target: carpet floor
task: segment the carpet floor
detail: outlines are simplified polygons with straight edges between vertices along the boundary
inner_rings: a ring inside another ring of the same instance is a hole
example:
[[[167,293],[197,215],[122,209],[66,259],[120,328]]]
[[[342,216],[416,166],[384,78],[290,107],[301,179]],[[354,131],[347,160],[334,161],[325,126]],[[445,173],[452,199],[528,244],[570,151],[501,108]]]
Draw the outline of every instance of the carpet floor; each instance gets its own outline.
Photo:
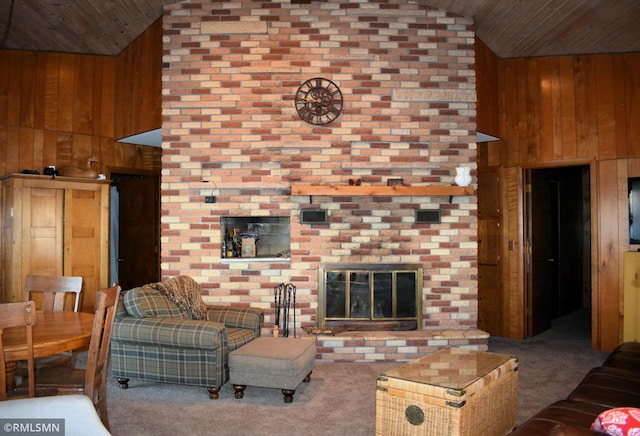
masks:
[[[333,435],[366,436],[375,434],[375,391],[377,375],[398,365],[394,362],[378,363],[318,363],[312,374],[310,384],[302,383],[297,390],[292,403],[284,404],[281,390],[247,387],[244,399],[234,399],[232,386],[228,383],[221,388],[219,400],[209,400],[207,389],[200,387],[163,384],[131,380],[127,390],[120,389],[113,378],[109,378],[107,389],[109,418],[112,433],[117,436],[186,434],[191,435],[295,435],[316,436]],[[489,351],[515,356],[519,359],[518,384],[518,423],[522,422],[550,403],[565,397],[590,369],[602,363],[608,353],[591,350],[588,327],[588,317],[581,311],[554,322],[553,328],[536,337],[522,341],[491,337],[489,343]]]

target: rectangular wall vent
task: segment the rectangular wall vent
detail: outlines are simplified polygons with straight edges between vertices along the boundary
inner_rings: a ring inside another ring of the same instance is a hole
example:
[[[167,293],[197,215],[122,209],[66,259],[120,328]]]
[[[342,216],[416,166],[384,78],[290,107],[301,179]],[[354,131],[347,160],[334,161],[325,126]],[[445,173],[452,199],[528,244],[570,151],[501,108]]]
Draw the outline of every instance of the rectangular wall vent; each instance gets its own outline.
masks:
[[[416,211],[416,223],[423,224],[437,224],[441,222],[441,214],[440,210],[426,210],[422,209]]]
[[[327,223],[327,214],[325,210],[303,210],[301,213],[301,223]]]

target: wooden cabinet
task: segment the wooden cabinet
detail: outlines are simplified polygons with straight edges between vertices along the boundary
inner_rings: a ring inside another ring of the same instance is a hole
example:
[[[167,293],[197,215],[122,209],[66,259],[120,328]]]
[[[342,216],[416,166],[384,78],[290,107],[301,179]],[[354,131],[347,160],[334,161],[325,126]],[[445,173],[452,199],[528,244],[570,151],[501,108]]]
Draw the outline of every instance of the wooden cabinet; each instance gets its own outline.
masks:
[[[2,258],[0,284],[2,291],[2,302],[24,301],[24,277],[29,274],[83,276],[83,311],[93,311],[96,289],[108,287],[109,243],[109,182],[100,180],[86,179],[16,174],[11,174],[0,179],[2,227],[0,237]]]
[[[640,335],[640,252],[624,252],[624,299],[623,304],[624,308],[623,313],[623,341],[640,341]]]

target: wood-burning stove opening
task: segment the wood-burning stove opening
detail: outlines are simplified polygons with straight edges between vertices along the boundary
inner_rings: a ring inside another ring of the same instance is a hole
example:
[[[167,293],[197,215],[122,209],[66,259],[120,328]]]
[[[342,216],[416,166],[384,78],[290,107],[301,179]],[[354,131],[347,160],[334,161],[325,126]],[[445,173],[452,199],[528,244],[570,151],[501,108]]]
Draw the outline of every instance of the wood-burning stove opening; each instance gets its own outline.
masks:
[[[421,325],[422,275],[422,266],[415,264],[357,264],[351,265],[337,264],[335,265],[324,265],[319,268],[319,291],[318,326],[325,328],[334,328],[338,330],[419,330]]]

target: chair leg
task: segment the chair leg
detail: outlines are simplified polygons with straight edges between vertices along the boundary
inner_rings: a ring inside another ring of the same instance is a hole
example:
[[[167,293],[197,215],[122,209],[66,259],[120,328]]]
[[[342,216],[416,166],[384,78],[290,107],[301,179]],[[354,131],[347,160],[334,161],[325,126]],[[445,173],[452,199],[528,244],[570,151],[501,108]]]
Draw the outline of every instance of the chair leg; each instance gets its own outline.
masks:
[[[126,389],[128,388],[128,384],[129,378],[125,378],[117,377],[117,382],[119,383],[119,387],[122,389]]]

